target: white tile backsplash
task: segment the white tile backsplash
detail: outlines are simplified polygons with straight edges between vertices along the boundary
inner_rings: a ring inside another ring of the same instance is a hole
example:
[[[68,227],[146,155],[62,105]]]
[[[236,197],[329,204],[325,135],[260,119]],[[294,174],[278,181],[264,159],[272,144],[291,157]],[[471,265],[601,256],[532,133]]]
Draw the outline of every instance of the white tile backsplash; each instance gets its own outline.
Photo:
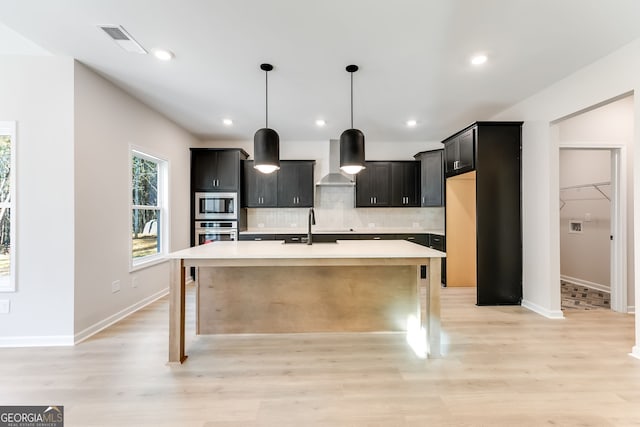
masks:
[[[355,187],[341,187],[319,186],[316,189],[315,202],[316,227],[322,229],[331,229],[340,230],[352,228],[356,229],[371,228],[410,228],[434,230],[444,230],[444,208],[355,208]],[[248,228],[259,228],[260,223],[265,228],[305,228],[308,220],[308,208],[260,208],[247,210],[247,216]]]

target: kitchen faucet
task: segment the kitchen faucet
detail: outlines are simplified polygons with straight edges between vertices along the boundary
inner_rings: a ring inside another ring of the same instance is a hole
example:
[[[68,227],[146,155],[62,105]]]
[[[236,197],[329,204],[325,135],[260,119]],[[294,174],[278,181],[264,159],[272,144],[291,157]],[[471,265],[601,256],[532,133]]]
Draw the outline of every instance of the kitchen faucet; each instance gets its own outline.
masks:
[[[311,227],[316,224],[315,217],[315,213],[313,208],[309,208],[308,221],[308,228],[307,245],[312,245],[312,234]]]

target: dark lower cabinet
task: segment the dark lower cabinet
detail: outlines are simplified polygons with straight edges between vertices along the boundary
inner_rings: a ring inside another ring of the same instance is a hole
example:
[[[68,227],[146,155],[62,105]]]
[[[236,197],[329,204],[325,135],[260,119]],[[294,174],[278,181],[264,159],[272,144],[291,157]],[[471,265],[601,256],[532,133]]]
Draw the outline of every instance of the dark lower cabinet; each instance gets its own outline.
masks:
[[[244,241],[262,241],[275,240],[277,235],[273,234],[267,234],[257,233],[253,234],[241,233],[239,235],[239,239],[237,240]]]
[[[445,236],[434,234],[429,234],[428,236],[429,242],[427,246],[434,249],[442,252],[446,252],[446,240]],[[441,283],[446,286],[446,258],[441,258]]]
[[[400,240],[405,240],[424,246],[428,246],[429,236],[428,234],[398,234],[400,235],[396,235],[396,238]]]

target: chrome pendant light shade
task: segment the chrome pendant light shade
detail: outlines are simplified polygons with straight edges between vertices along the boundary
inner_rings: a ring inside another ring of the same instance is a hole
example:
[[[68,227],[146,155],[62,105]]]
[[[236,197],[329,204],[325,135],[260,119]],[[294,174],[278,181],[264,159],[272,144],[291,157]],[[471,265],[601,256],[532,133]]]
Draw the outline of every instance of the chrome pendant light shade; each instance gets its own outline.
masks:
[[[263,173],[271,173],[280,169],[279,150],[279,136],[276,131],[268,127],[268,72],[274,69],[271,64],[261,64],[260,68],[265,72],[265,127],[258,130],[254,136],[254,168]]]
[[[350,65],[346,67],[346,71],[350,73],[351,77],[351,128],[342,132],[340,139],[340,169],[349,174],[356,174],[365,168],[365,138],[363,132],[358,129],[353,128],[353,73],[359,70],[358,65]]]

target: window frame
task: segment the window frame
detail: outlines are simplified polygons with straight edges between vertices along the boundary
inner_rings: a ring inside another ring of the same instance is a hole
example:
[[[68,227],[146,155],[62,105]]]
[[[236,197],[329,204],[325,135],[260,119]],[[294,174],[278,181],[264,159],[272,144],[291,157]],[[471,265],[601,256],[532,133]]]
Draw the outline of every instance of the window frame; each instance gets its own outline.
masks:
[[[9,191],[10,199],[8,206],[10,210],[10,238],[11,244],[10,269],[8,283],[4,284],[0,280],[0,292],[15,292],[17,287],[16,273],[17,259],[17,241],[16,236],[17,232],[16,209],[16,189],[17,185],[16,180],[17,148],[16,125],[16,121],[0,121],[0,135],[9,135],[11,140],[10,163],[10,172],[9,177],[11,186]]]
[[[168,186],[169,162],[161,157],[154,154],[144,148],[131,146],[129,152],[129,181],[128,202],[129,208],[128,212],[129,270],[131,272],[152,266],[164,262],[168,260],[167,256],[169,248],[169,233]],[[160,240],[160,247],[157,253],[138,258],[133,258],[133,243],[132,232],[133,226],[132,213],[134,209],[146,209],[158,211],[158,237]],[[157,206],[152,208],[148,205],[134,205],[132,196],[133,190],[133,172],[133,156],[158,164],[158,175]]]

